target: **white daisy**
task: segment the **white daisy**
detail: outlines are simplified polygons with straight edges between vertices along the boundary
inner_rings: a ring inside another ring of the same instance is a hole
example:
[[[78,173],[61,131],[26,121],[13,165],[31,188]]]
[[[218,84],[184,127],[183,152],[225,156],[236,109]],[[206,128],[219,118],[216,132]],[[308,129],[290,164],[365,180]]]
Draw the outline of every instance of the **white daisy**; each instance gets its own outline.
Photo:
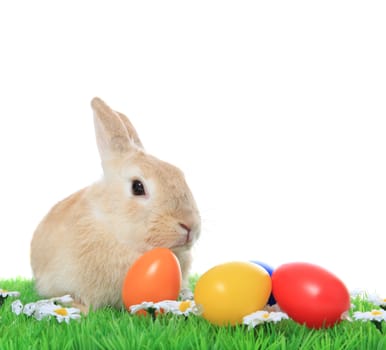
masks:
[[[166,313],[171,313],[177,315],[181,315],[188,316],[189,314],[193,314],[197,315],[201,314],[201,310],[200,309],[195,303],[193,300],[178,301],[170,300],[167,300],[159,302],[155,304]]]
[[[28,316],[30,316],[35,312],[37,303],[29,303],[25,305],[24,305],[23,309],[23,313]]]
[[[64,321],[67,323],[69,323],[71,319],[75,319],[78,320],[81,318],[80,311],[79,309],[70,307],[69,308],[65,307],[55,307],[57,308],[53,309],[51,315],[56,317],[57,321],[60,323]]]
[[[26,305],[24,308],[23,312],[28,315],[31,316],[40,321],[44,318],[52,315],[54,309],[60,307],[52,302],[50,301],[42,300],[35,303],[31,303]],[[26,310],[27,305],[28,306],[30,307]]]
[[[284,319],[288,319],[288,315],[286,313],[280,312],[279,312],[258,311],[244,317],[243,319],[243,323],[244,325],[248,325],[249,328],[252,328],[260,324],[269,322],[273,322],[275,323],[280,321]]]
[[[190,314],[194,314],[197,315],[201,314],[200,308],[196,305],[194,301],[190,300],[182,301],[169,300],[165,300],[160,302],[155,303],[151,302],[143,302],[140,304],[132,305],[129,309],[132,314],[134,314],[141,310],[147,311],[147,312],[151,311],[160,312],[171,313],[177,315],[182,315],[186,316]]]
[[[58,322],[60,323],[64,321],[67,323],[69,323],[71,319],[79,319],[81,318],[80,314],[80,310],[76,308],[70,308],[55,304],[53,301],[43,303],[41,302],[36,303],[35,308],[33,315],[38,321],[46,317],[55,316]]]
[[[65,296],[51,298],[50,300],[64,306],[71,306],[74,301],[74,299],[69,295],[63,295]]]
[[[11,305],[12,312],[16,314],[16,315],[20,315],[23,310],[23,305],[20,300],[15,300],[17,301],[14,301]]]
[[[282,312],[271,312],[270,315],[270,322],[274,322],[275,323],[279,322],[284,319],[288,319],[289,318],[287,314]]]
[[[138,304],[130,306],[129,309],[132,314],[134,314],[141,310],[148,311],[152,310],[159,311],[159,308],[155,303],[151,302],[143,302],[140,304]]]
[[[3,289],[0,288],[0,297],[4,298],[4,299],[10,296],[11,297],[19,297],[20,295],[20,293],[16,291],[10,291]]]
[[[72,298],[69,296],[65,296],[56,298],[41,300],[34,303],[29,303],[23,306],[23,304],[18,300],[12,303],[12,310],[15,314],[19,315],[23,312],[26,316],[32,316],[39,321],[46,317],[55,316],[55,317],[59,323],[64,322],[69,323],[71,319],[79,319],[81,318],[79,309],[70,307],[63,307],[62,305],[58,305],[57,302],[60,301],[64,304],[72,303]]]
[[[355,320],[370,321],[386,321],[386,311],[381,309],[377,309],[379,310],[375,310],[364,312],[362,312],[358,311],[354,312],[353,317]]]
[[[377,306],[385,307],[386,305],[386,298],[382,298],[376,294],[372,294],[367,297],[367,301]]]

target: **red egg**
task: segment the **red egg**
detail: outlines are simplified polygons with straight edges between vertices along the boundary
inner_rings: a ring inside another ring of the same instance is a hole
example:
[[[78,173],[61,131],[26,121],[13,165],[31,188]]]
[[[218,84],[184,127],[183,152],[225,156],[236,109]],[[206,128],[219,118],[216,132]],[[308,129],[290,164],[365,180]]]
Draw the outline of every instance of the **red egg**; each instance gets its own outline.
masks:
[[[139,304],[145,301],[150,302],[158,302],[164,300],[177,300],[181,285],[181,271],[179,261],[173,252],[166,248],[156,248],[147,252],[135,261],[128,271],[123,284],[122,293],[123,303],[128,310],[131,305]]]
[[[341,315],[350,308],[350,295],[344,283],[337,277],[322,267],[308,263],[298,263],[290,263],[282,265],[275,270],[272,275],[272,286],[273,294],[277,302],[283,311],[287,313],[294,321],[312,328],[330,327],[341,321]]]

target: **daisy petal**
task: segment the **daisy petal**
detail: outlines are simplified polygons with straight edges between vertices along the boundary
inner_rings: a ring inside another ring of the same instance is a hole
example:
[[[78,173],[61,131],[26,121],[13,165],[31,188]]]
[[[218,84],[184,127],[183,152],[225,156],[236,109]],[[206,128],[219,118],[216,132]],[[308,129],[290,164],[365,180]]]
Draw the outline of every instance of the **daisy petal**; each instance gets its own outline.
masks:
[[[6,298],[9,297],[18,297],[20,296],[20,292],[14,291],[10,291],[3,289],[0,288],[0,297]]]
[[[353,317],[355,320],[368,321],[386,321],[386,311],[382,309],[378,309],[380,310],[375,310],[364,312],[362,312],[358,311],[354,312]]]
[[[35,312],[36,308],[36,303],[29,303],[25,305],[24,304],[23,312],[25,315],[30,316]]]
[[[261,310],[245,316],[243,319],[243,324],[248,325],[250,329],[251,328],[263,323],[272,322],[276,323],[284,319],[288,319],[288,315],[286,313],[280,312],[270,312],[263,310]]]
[[[54,302],[60,303],[62,305],[66,306],[70,306],[74,301],[74,299],[69,295],[64,295],[64,296],[52,298],[50,300]]]
[[[17,301],[14,301],[11,305],[12,312],[16,314],[16,315],[20,315],[22,313],[23,309],[23,305],[20,300],[15,300]]]
[[[157,311],[159,311],[159,307],[157,306],[152,302],[143,302],[140,304],[138,304],[130,306],[130,309],[129,307],[131,313],[134,314],[141,310],[148,311],[148,309],[154,309]]]

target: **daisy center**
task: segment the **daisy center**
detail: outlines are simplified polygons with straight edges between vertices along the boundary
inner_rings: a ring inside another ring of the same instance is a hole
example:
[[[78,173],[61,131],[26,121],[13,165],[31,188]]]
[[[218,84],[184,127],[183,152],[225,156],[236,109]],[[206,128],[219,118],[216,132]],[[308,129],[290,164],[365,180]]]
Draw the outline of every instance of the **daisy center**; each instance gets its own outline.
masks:
[[[59,309],[55,309],[54,312],[59,315],[62,316],[68,316],[68,311],[64,308],[57,308]]]
[[[265,313],[261,316],[266,319],[269,318],[269,313]]]
[[[378,310],[372,310],[371,313],[373,316],[378,316],[382,315],[382,312]]]
[[[190,301],[182,301],[179,306],[179,310],[182,312],[186,311],[190,306]]]

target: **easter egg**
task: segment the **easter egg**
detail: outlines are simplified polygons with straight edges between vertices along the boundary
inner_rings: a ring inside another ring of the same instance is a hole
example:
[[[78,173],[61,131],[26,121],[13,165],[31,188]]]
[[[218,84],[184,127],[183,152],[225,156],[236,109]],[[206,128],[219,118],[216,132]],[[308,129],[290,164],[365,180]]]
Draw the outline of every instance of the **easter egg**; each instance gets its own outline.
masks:
[[[250,262],[230,262],[218,265],[205,272],[197,281],[194,292],[194,297],[195,303],[201,307],[203,312],[202,314],[203,318],[216,325],[233,325],[241,323],[244,316],[261,309],[265,306],[271,292],[271,278],[266,270]]]
[[[274,268],[266,263],[259,261],[253,260],[252,262],[262,267],[268,272],[271,277],[274,270]],[[271,306],[277,303],[274,297],[272,291],[268,300],[267,304]]]
[[[131,305],[139,304],[145,301],[150,302],[158,302],[164,300],[177,300],[181,285],[181,271],[179,261],[173,252],[166,248],[156,248],[145,253],[135,261],[128,271],[123,284],[122,293],[122,299],[125,306],[128,310]]]
[[[321,267],[308,263],[296,262],[298,263],[288,263],[280,266],[272,273],[272,288],[274,296],[282,310],[288,314],[293,320],[308,327],[313,328],[330,327],[341,321],[341,315],[350,308],[350,296],[346,287],[342,281],[332,273]]]

